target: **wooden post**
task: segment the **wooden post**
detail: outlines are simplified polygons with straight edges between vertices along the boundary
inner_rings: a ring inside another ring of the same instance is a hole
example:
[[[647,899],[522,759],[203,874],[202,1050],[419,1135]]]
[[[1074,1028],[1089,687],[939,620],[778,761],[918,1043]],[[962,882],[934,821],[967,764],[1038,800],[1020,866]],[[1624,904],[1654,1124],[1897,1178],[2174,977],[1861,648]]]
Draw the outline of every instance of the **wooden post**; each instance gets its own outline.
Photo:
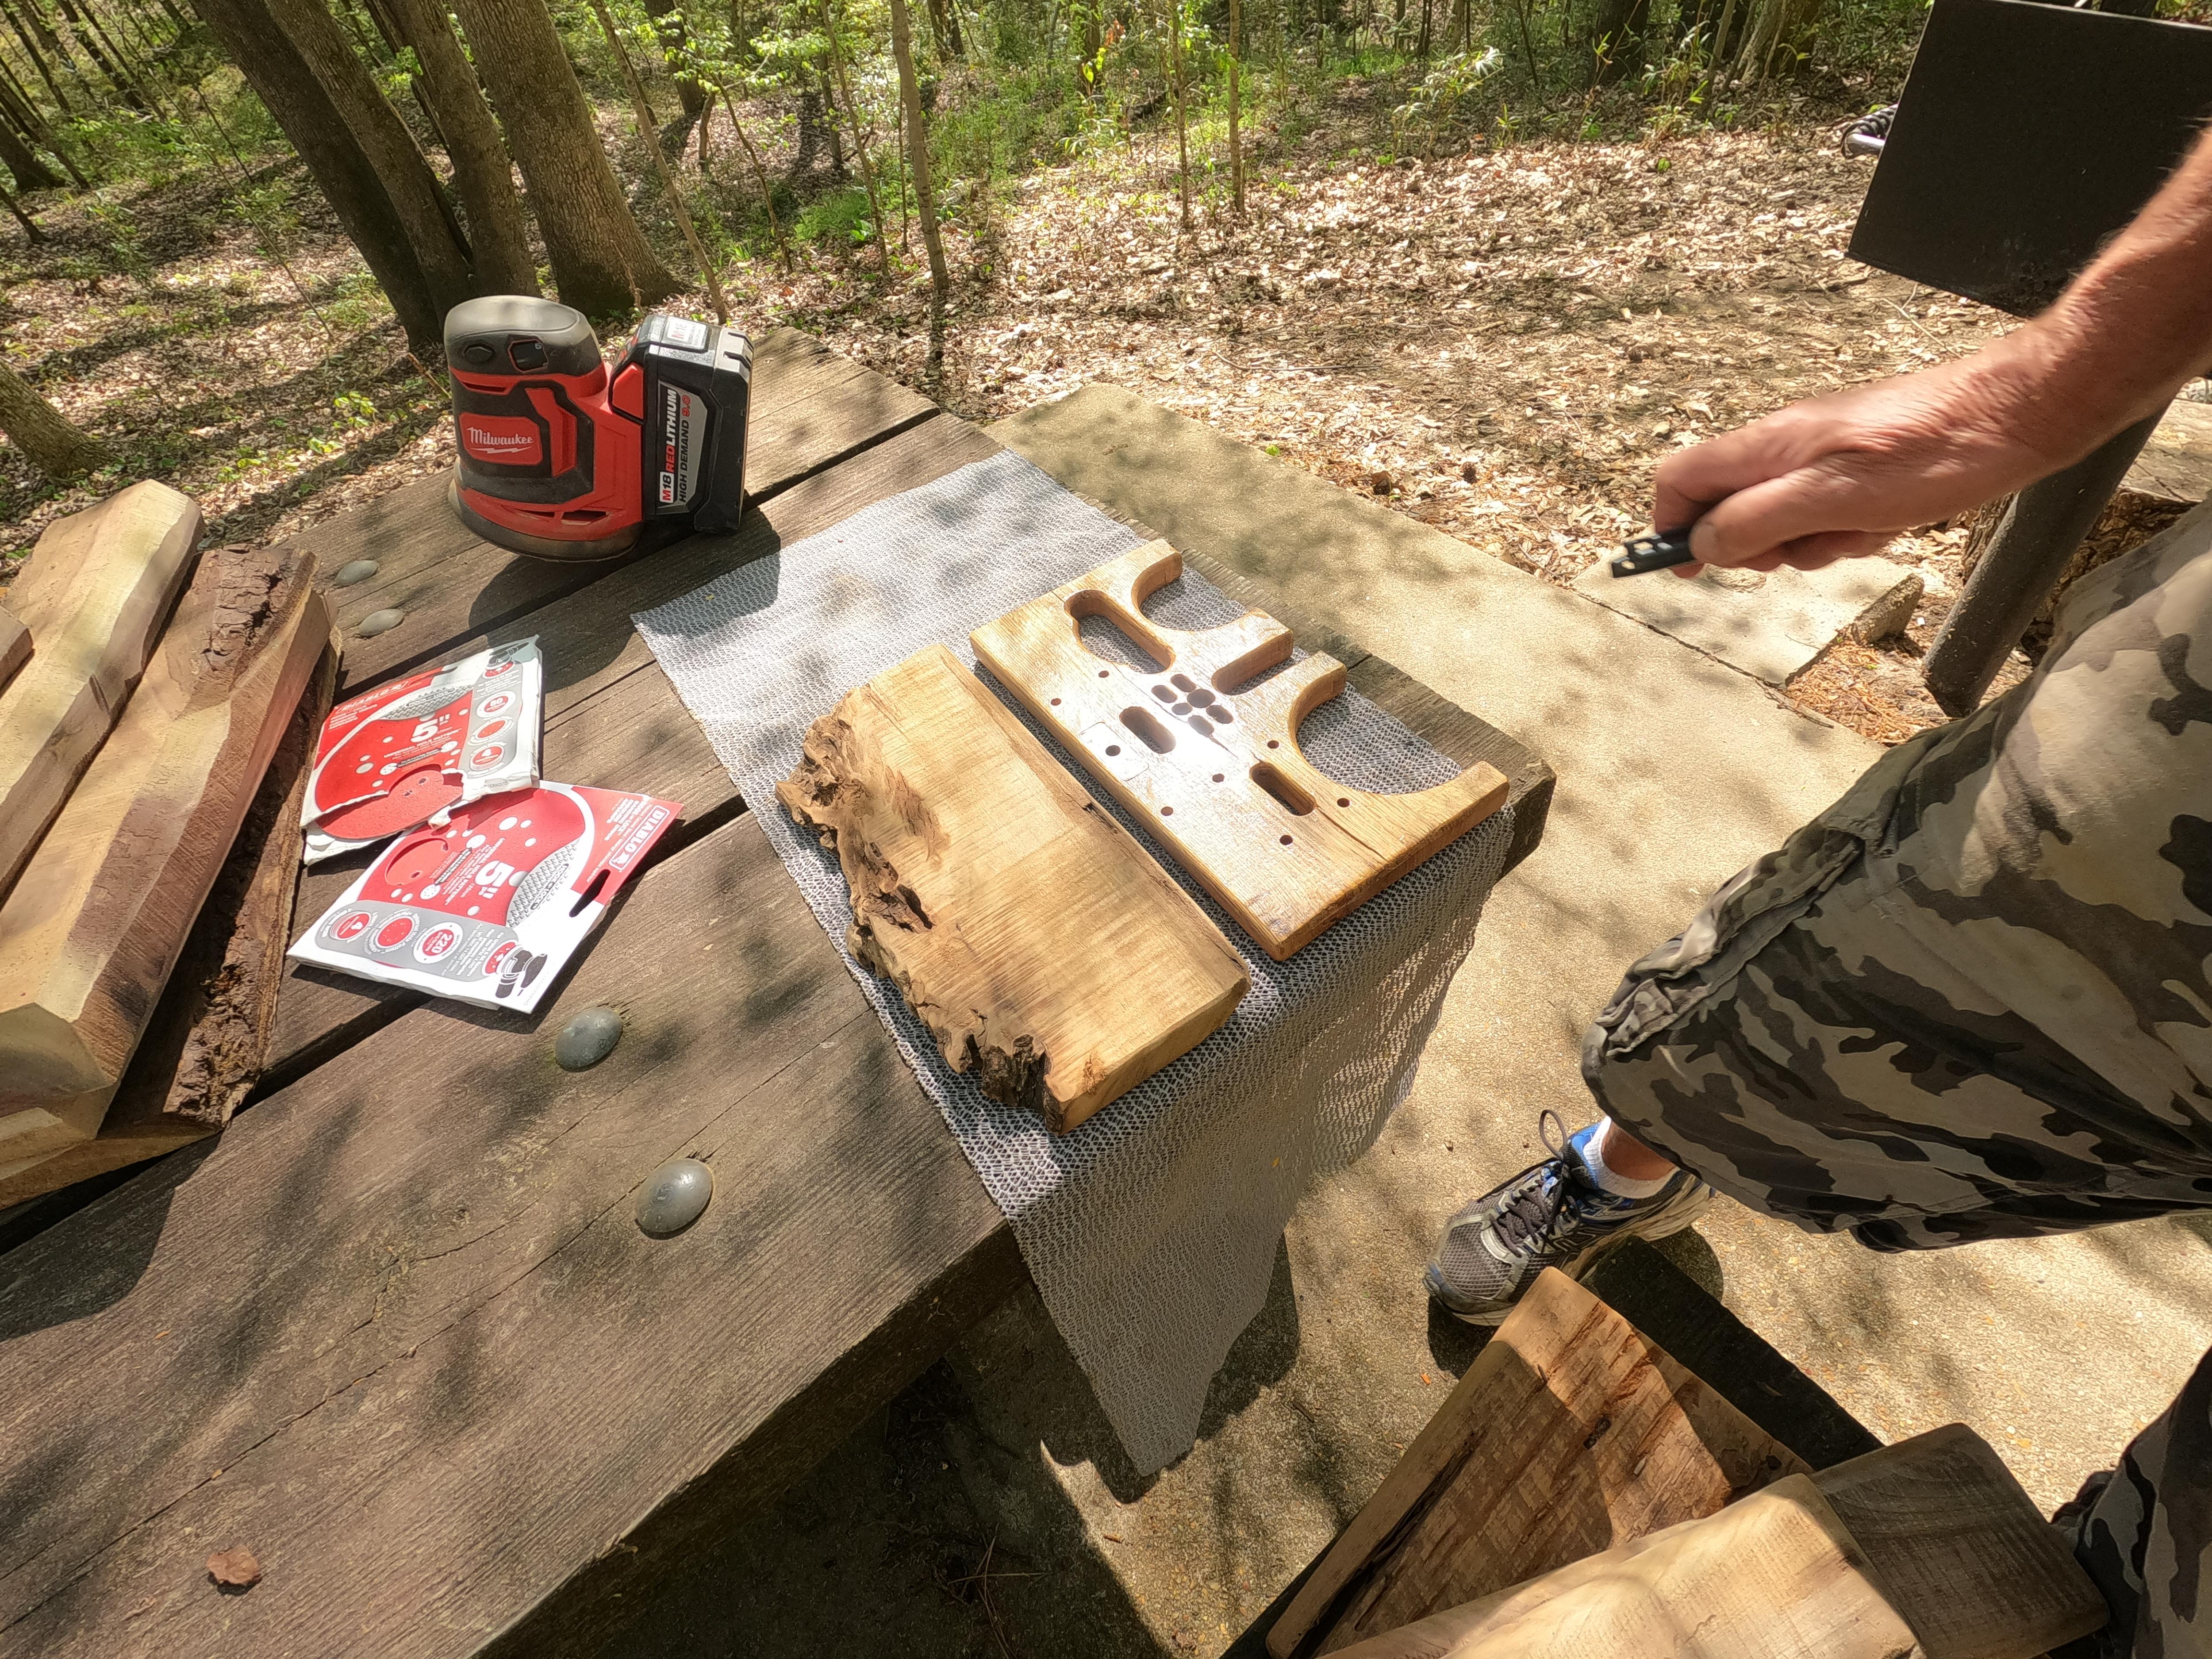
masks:
[[[1229,145],[1231,163],[1233,211],[1241,217],[1246,210],[1241,137],[1241,103],[1239,77],[1241,0],[1230,0],[1228,17],[1227,86],[1229,100]],[[1424,0],[1425,19],[1428,0]]]
[[[715,267],[696,232],[683,194],[659,143],[653,113],[636,70],[623,44],[604,0],[591,0],[592,9],[618,63],[629,90],[640,136],[666,191],[680,229],[702,273],[719,324],[726,325],[729,319],[728,305]]]
[[[2119,433],[2080,461],[2025,489],[2005,507],[1998,527],[1929,653],[1923,675],[1931,696],[1947,714],[1961,717],[1973,709],[2082,539],[2095,522],[2160,419],[2163,410]]]
[[[923,240],[930,270],[933,293],[940,303],[949,292],[949,279],[933,199],[926,124],[912,53],[910,26],[905,0],[890,0],[893,40],[912,160],[912,173]]]

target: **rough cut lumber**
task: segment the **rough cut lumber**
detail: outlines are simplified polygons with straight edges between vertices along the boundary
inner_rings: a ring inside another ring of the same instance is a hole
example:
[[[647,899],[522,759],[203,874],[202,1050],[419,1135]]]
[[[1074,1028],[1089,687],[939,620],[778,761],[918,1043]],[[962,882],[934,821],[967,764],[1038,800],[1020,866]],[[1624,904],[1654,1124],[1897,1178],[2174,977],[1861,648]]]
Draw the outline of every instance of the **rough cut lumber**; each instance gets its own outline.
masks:
[[[1808,1476],[1794,1474],[1713,1516],[1688,1521],[1556,1570],[1543,1577],[1360,1644],[1346,1651],[1347,1659],[1923,1659],[1913,1632],[1885,1596],[1867,1556]]]
[[[195,969],[180,1014],[185,1030],[183,1047],[161,1106],[163,1113],[217,1127],[228,1122],[260,1075],[268,1052],[302,863],[302,806],[320,729],[332,706],[342,641],[333,632],[281,741],[211,896],[194,937],[204,955],[188,948],[183,963]]]
[[[1164,628],[1142,616],[1143,600],[1182,573],[1182,556],[1164,541],[1152,541],[976,629],[969,637],[978,657],[1122,805],[1138,817],[1272,957],[1281,960],[1506,804],[1509,781],[1495,767],[1478,763],[1446,784],[1404,793],[1376,793],[1335,781],[1307,761],[1297,739],[1304,716],[1345,688],[1346,665],[1318,652],[1256,679],[1291,656],[1292,633],[1273,617],[1255,611],[1227,625],[1194,632]],[[1152,661],[1143,671],[1092,653],[1079,635],[1082,620],[1104,618]]]
[[[47,527],[8,594],[9,608],[30,632],[34,651],[30,661],[0,691],[0,898],[7,895],[85,767],[110,730],[146,663],[187,574],[201,524],[198,509],[187,497],[155,482],[143,482]]]
[[[0,1207],[160,1156],[212,1133],[225,1124],[258,1079],[270,1035],[301,866],[300,809],[315,736],[331,705],[337,665],[335,635],[295,714],[94,1139],[70,1146],[0,1181]]]
[[[0,607],[0,689],[4,689],[17,672],[31,657],[34,647],[28,629],[9,611]]]
[[[1055,1133],[1066,1132],[1221,1026],[1250,985],[1242,960],[1202,910],[945,647],[933,645],[858,687],[808,730],[800,766],[775,788],[785,810],[838,854],[853,908],[848,948],[869,969],[892,981],[934,1036],[947,1066],[973,1075],[987,1097],[1039,1112]]]
[[[1930,1659],[2026,1659],[2101,1628],[2109,1616],[2106,1603],[2057,1530],[2047,1522],[1992,1448],[1964,1425],[1954,1423],[1817,1473],[1814,1480],[1866,1553],[1889,1600],[1911,1624]]]
[[[1549,1270],[1484,1348],[1376,1493],[1343,1533],[1267,1635],[1274,1656],[1336,1650],[1661,1528],[1718,1511],[1733,1498],[1805,1465],[1583,1287]]]
[[[328,608],[312,587],[312,555],[228,547],[205,559],[120,720],[0,909],[0,1180],[17,1174],[52,1151],[93,1138],[329,637]]]

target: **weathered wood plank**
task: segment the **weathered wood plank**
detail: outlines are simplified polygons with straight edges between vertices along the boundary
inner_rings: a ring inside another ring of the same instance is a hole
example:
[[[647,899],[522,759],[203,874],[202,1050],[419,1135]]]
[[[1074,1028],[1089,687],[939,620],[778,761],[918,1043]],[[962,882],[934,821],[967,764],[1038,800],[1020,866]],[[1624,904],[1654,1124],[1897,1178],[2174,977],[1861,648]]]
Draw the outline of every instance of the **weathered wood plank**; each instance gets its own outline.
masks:
[[[17,672],[32,657],[33,647],[28,628],[9,610],[0,606],[0,690],[4,690]]]
[[[330,705],[337,661],[333,635],[252,804],[94,1139],[65,1149],[39,1167],[22,1189],[46,1192],[142,1163],[215,1133],[242,1098],[264,1054],[301,866],[300,809],[314,739]],[[15,1202],[17,1188],[0,1180],[0,1202]]]
[[[47,526],[9,593],[9,607],[31,632],[33,656],[0,690],[0,896],[4,898],[123,708],[190,574],[202,517],[191,501],[158,482],[143,482]]]
[[[1693,1519],[1562,1566],[1528,1583],[1375,1637],[1346,1651],[1346,1659],[1933,1659],[1884,1595],[1873,1564],[1808,1476],[1797,1474],[1709,1516]]]
[[[880,1397],[842,1387],[856,1372],[896,1383],[1018,1279],[1004,1223],[749,817],[645,871],[558,1001],[538,1020],[423,1007],[235,1121],[218,1142],[166,1162],[0,1261],[0,1645],[47,1655],[288,1651],[388,1656],[476,1653],[538,1608],[530,1653],[587,1648],[621,1604],[603,1599],[657,1569],[702,1526],[768,1498]],[[699,1224],[672,1240],[648,1240],[629,1218],[641,1184],[665,1158],[688,1152],[714,1164],[719,1192]],[[600,1067],[572,1075],[552,1065],[550,1035],[576,1008],[623,1006],[629,1030]],[[198,1568],[209,1549],[250,1547],[267,1575],[247,1597],[220,1596]]]
[[[237,546],[204,559],[123,714],[0,909],[0,1191],[11,1201],[63,1182],[27,1188],[34,1161],[94,1136],[331,632],[307,555]]]
[[[347,643],[340,695],[349,695],[434,656],[452,655],[461,635],[483,632],[516,634],[515,619],[565,594],[588,588],[619,566],[657,558],[668,542],[666,532],[647,538],[638,551],[604,564],[568,564],[514,555],[483,542],[461,526],[446,504],[447,477],[441,474],[301,533],[297,542],[316,552],[326,581],[355,560],[373,559],[379,568],[367,581],[330,590]],[[757,341],[747,460],[747,496],[762,502],[935,412],[929,401],[793,331],[778,328]],[[391,608],[404,612],[403,622],[366,639],[357,630],[365,617]]]
[[[1815,1483],[1873,1563],[1878,1582],[1917,1635],[1929,1659],[2016,1659],[2045,1652],[2102,1627],[2110,1611],[2059,1529],[2050,1524],[1992,1448],[1966,1425],[1954,1423],[1862,1455],[1817,1474]]]

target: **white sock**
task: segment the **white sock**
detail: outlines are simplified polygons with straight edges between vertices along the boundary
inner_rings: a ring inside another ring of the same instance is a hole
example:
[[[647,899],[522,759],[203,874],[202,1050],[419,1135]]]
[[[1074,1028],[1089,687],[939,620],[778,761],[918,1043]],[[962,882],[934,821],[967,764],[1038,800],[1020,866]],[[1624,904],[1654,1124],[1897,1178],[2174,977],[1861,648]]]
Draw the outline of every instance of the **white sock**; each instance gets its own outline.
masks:
[[[1635,1179],[1620,1174],[1606,1162],[1605,1152],[1613,1128],[1609,1119],[1601,1122],[1581,1149],[1591,1181],[1602,1190],[1613,1195],[1632,1200],[1656,1196],[1673,1177],[1672,1173],[1655,1179]]]

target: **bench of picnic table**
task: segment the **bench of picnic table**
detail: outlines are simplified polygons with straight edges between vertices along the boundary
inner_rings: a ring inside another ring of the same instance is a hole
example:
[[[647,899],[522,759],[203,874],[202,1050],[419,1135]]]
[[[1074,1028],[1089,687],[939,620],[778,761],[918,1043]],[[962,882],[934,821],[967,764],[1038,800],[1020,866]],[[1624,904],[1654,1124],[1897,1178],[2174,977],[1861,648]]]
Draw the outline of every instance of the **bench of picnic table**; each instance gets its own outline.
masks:
[[[1012,1235],[629,620],[631,615],[998,449],[989,434],[796,335],[780,331],[757,343],[748,520],[733,538],[687,539],[604,566],[550,565],[490,550],[453,522],[434,478],[301,533],[324,574],[374,559],[375,575],[332,592],[347,638],[341,696],[489,641],[536,634],[546,661],[545,776],[678,799],[684,817],[537,1017],[484,1012],[296,966],[285,983],[269,1083],[221,1137],[173,1154],[0,1255],[0,1650],[44,1655],[524,1655],[592,1652],[676,1560],[782,1491],[1024,1279]],[[1551,775],[1513,741],[1188,549],[1200,571],[1346,660],[1352,683],[1462,763],[1486,758],[1512,780],[1516,860],[1540,834]],[[644,1237],[631,1210],[647,1174],[684,1153],[711,1161],[718,1191],[700,1222],[672,1239]],[[607,1061],[576,1074],[554,1065],[550,1035],[575,1010],[617,1006],[628,1031]],[[205,1557],[246,1547],[265,1576],[242,1595],[216,1589]],[[295,932],[351,881],[357,858],[303,878]],[[382,609],[404,612],[396,627],[362,638],[360,621]]]

